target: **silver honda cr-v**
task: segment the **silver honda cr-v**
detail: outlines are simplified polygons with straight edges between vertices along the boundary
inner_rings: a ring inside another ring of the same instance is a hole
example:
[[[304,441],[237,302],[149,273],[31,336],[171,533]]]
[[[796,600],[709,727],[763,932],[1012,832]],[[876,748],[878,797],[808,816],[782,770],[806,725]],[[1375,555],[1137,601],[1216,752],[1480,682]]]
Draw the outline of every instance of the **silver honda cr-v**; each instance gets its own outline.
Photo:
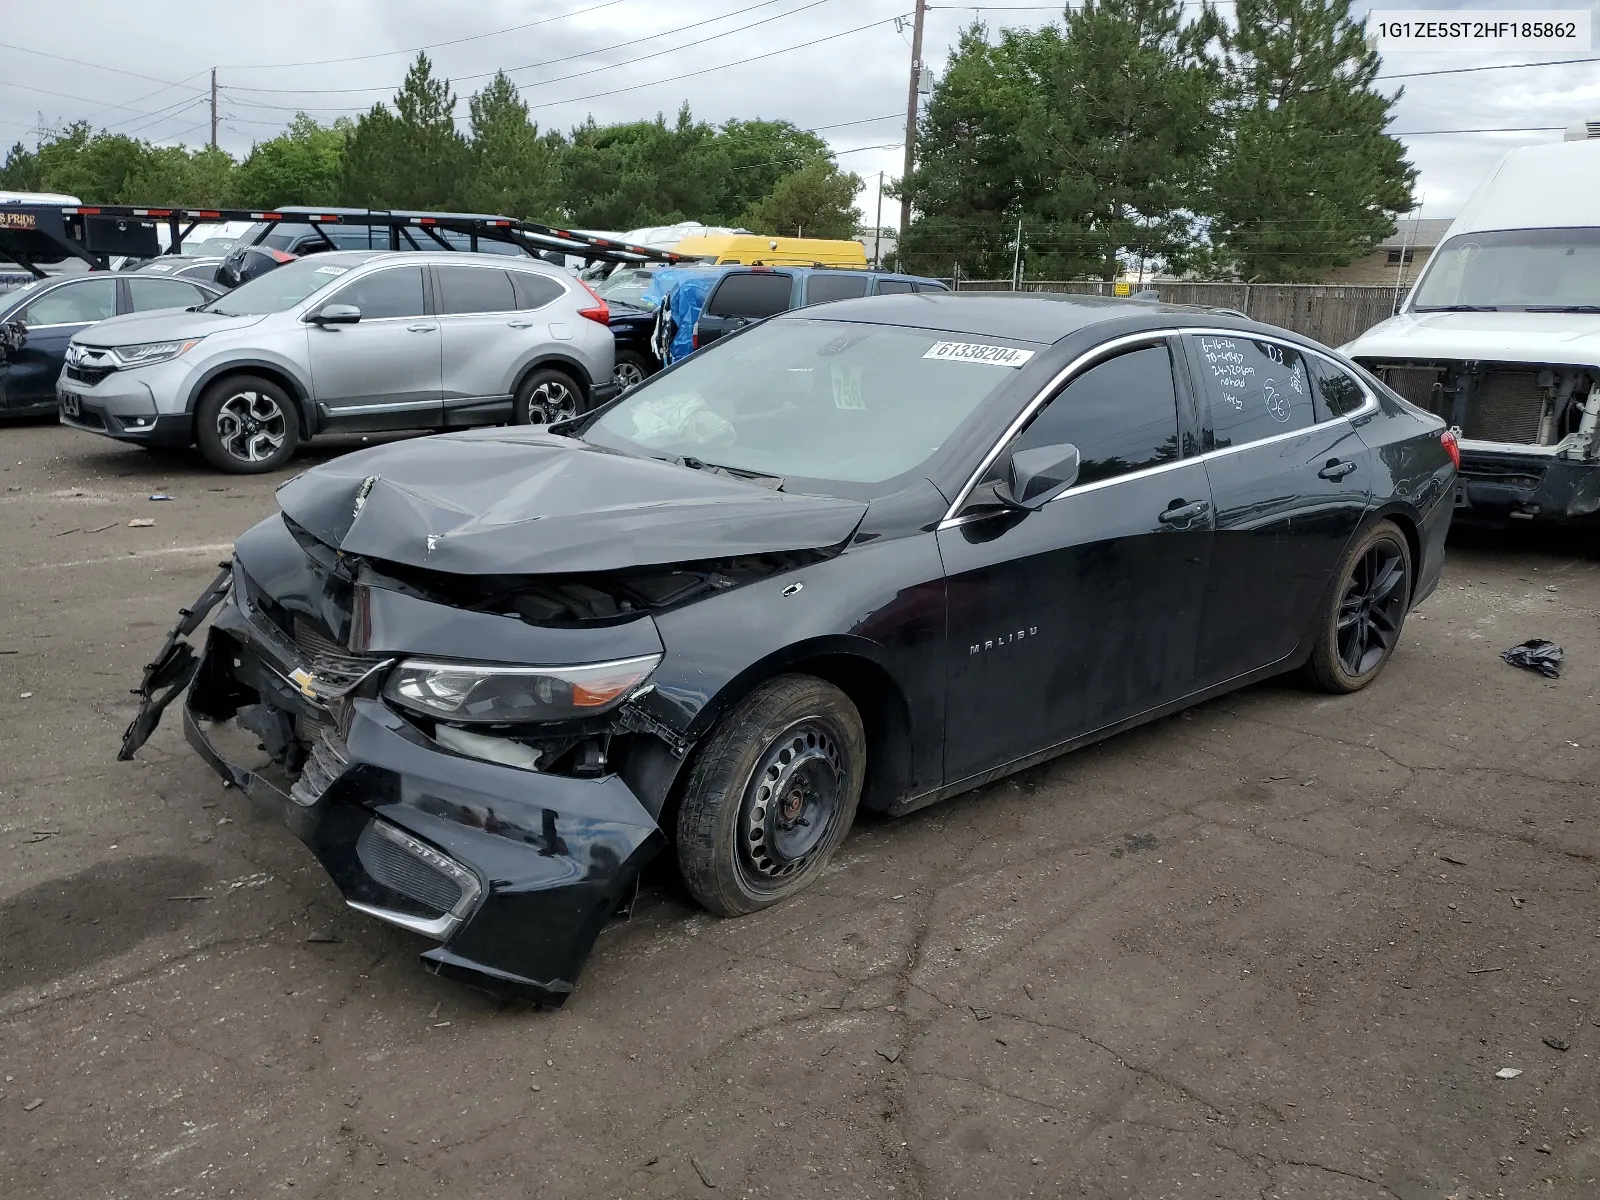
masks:
[[[613,341],[605,303],[567,272],[534,260],[509,262],[503,255],[352,251],[324,253],[286,265],[199,308],[113,318],[92,326],[72,339],[57,387],[64,424],[147,446],[196,446],[213,465],[230,472],[261,473],[285,463],[301,440],[322,432],[433,429],[506,422],[543,423],[579,412],[613,395]]]

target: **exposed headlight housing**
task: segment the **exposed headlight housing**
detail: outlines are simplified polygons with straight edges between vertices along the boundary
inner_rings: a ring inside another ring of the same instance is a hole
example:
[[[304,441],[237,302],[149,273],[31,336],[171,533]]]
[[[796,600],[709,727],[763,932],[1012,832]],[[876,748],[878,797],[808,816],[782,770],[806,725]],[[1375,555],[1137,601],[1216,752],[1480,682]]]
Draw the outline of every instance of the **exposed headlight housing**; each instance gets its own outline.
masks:
[[[583,665],[526,667],[406,659],[390,673],[383,694],[392,702],[415,713],[454,723],[509,724],[562,721],[597,715],[617,705],[655,669],[662,655],[652,654],[621,660]]]
[[[111,354],[121,366],[128,368],[152,364],[176,358],[196,346],[201,338],[181,340],[153,342],[111,348]]]

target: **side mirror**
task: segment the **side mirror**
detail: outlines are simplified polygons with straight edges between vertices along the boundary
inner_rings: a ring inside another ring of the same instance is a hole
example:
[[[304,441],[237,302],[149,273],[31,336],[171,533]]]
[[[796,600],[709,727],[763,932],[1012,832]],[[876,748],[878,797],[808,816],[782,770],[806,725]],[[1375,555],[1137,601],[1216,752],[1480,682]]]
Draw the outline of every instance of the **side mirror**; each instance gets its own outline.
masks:
[[[1017,451],[1011,456],[1006,478],[996,486],[997,496],[1010,507],[1035,511],[1076,483],[1080,467],[1080,452],[1073,444],[1055,444]]]
[[[0,327],[0,358],[3,358],[3,351],[20,349],[28,342],[29,333],[28,326],[19,320],[15,320]]]
[[[319,325],[342,325],[358,323],[361,319],[361,310],[355,305],[334,303],[326,305],[311,317],[311,321]]]

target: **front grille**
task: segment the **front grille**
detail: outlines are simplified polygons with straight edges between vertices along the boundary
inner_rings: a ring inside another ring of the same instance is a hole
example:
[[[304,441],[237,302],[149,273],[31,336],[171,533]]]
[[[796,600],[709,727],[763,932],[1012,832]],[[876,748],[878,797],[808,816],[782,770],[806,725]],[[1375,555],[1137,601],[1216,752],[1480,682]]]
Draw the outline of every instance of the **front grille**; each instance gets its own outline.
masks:
[[[66,378],[91,385],[97,384],[114,372],[115,368],[110,366],[102,367],[91,367],[76,365],[68,365],[65,369]]]
[[[349,766],[348,754],[342,741],[331,731],[325,731],[318,737],[299,777],[291,787],[290,797],[296,803],[309,808],[316,803]]]
[[[101,413],[81,408],[79,414],[75,416],[66,416],[65,420],[69,423],[80,427],[101,430],[106,428],[105,419]]]
[[[309,618],[297,613],[292,617],[292,636],[297,647],[305,657],[312,674],[320,680],[339,686],[355,683],[369,672],[381,659],[374,656],[353,654],[324,633]]]
[[[363,830],[357,842],[357,855],[363,867],[375,882],[413,901],[438,917],[450,912],[463,900],[463,887],[457,879],[418,857],[402,843],[414,840],[402,834],[398,837],[375,818]]]
[[[1545,392],[1537,384],[1538,375],[1534,372],[1492,370],[1486,373],[1472,395],[1463,433],[1470,440],[1533,444],[1537,442]]]

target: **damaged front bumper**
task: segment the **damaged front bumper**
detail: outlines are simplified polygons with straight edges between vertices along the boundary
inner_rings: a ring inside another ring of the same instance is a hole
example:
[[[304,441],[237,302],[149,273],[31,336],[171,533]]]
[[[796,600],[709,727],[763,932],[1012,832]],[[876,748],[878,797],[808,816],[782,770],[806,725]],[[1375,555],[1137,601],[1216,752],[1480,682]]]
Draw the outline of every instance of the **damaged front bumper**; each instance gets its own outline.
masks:
[[[1559,457],[1546,453],[1521,452],[1511,449],[1481,449],[1466,443],[1461,448],[1462,460],[1457,483],[1455,501],[1457,522],[1483,524],[1502,524],[1510,520],[1574,520],[1600,513],[1600,462]]]
[[[188,683],[183,723],[187,739],[221,777],[285,824],[318,858],[351,907],[436,941],[421,957],[427,969],[489,990],[556,1006],[564,1002],[600,930],[628,902],[642,866],[667,844],[656,823],[620,776],[564,777],[451,754],[387,706],[376,694],[386,662],[343,663],[308,654],[226,587],[222,576],[186,615],[168,645],[199,626],[205,601],[219,608],[199,659],[169,650],[180,666],[151,664],[146,683],[161,669],[166,689],[152,688],[123,748],[126,758],[149,736],[162,705]],[[285,769],[283,748],[291,743],[313,747],[295,772]]]

